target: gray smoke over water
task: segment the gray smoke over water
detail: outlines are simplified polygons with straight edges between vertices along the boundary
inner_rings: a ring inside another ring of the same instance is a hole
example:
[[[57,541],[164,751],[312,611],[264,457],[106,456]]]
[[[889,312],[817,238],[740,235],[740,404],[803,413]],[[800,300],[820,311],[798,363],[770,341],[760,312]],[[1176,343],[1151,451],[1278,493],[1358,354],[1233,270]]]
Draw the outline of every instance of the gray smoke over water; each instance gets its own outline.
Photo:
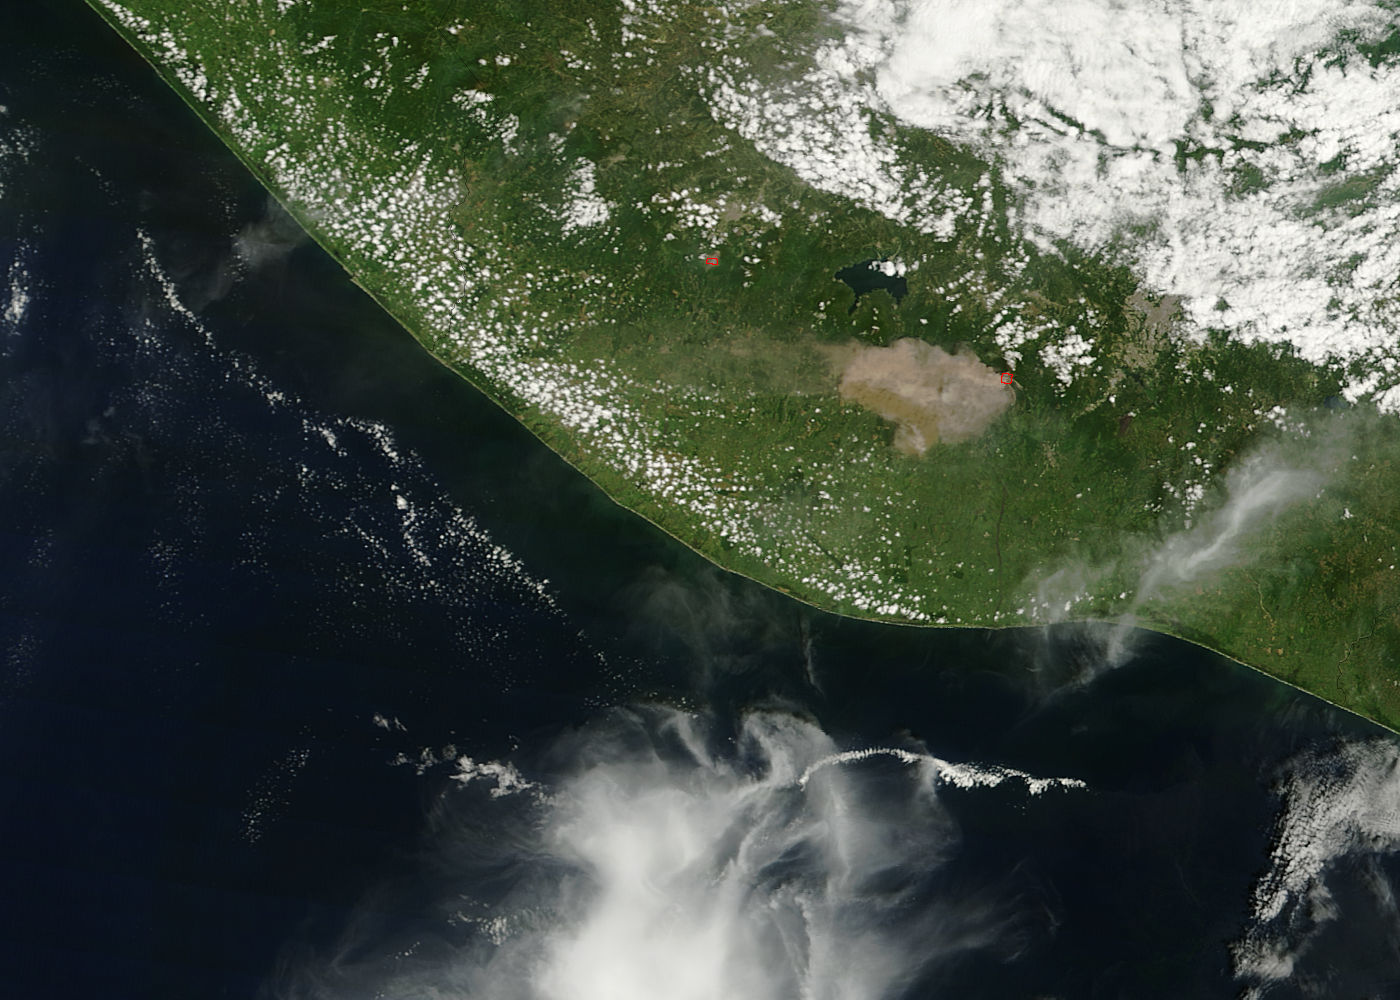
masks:
[[[249,268],[255,270],[271,264],[280,263],[295,249],[309,240],[307,234],[290,214],[274,198],[268,197],[262,218],[245,225],[234,238],[234,250],[238,259]]]
[[[558,782],[534,783],[507,765],[458,759],[456,777],[473,806],[444,826],[439,870],[455,890],[443,916],[465,936],[448,946],[408,942],[382,961],[352,961],[349,956],[392,946],[352,935],[338,958],[303,972],[282,996],[431,998],[468,997],[492,1000],[868,1000],[901,996],[920,975],[956,956],[979,951],[1010,959],[1027,944],[1032,929],[1013,891],[993,885],[938,892],[936,879],[954,863],[959,826],[941,799],[950,786],[969,789],[1012,783],[1032,794],[1083,786],[1071,779],[1038,779],[1012,769],[946,762],[916,749],[880,748],[842,752],[818,726],[775,712],[750,715],[731,739],[698,717],[658,708],[615,713],[605,723],[564,739],[552,755],[571,764]]]

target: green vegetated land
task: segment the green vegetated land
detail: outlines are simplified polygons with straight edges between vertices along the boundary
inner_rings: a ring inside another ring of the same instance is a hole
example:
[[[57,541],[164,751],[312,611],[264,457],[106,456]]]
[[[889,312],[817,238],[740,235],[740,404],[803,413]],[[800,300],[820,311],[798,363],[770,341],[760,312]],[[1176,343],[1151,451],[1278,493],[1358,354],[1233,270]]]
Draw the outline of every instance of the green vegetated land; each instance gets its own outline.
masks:
[[[1347,372],[1307,363],[1281,348],[1183,336],[1169,299],[1108,259],[1034,248],[1008,222],[1012,199],[993,166],[934,136],[867,114],[863,127],[913,170],[906,211],[876,211],[831,183],[823,191],[764,154],[715,104],[757,83],[796,94],[815,47],[831,29],[820,4],[639,4],[633,13],[565,0],[531,3],[88,0],[152,63],[325,248],[431,352],[491,396],[614,497],[720,564],[822,607],[870,618],[924,624],[1010,626],[1083,619],[1127,620],[1199,642],[1394,728],[1400,725],[1400,498],[1400,425],[1369,406],[1326,407]],[[839,360],[854,344],[880,346],[915,337],[1015,374],[1014,405],[978,437],[911,455],[894,448],[894,426],[838,394]],[[884,290],[854,297],[833,271],[872,257],[907,264],[908,296],[897,306]],[[920,222],[934,202],[956,208],[942,233]],[[1059,349],[1088,344],[1068,363]]]

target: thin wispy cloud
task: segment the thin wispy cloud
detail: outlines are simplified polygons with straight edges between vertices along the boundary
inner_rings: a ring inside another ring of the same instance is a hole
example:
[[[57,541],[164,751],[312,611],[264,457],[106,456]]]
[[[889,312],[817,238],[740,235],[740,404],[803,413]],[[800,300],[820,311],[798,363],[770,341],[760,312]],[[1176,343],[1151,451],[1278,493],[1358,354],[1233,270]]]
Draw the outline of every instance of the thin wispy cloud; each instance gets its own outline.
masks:
[[[1327,880],[1343,861],[1389,855],[1400,849],[1400,752],[1391,740],[1374,740],[1303,752],[1287,763],[1278,788],[1282,802],[1268,867],[1254,885],[1249,925],[1230,947],[1236,976],[1246,985],[1245,1000],[1257,1000],[1269,994],[1270,987],[1293,978],[1319,934],[1341,914]],[[1373,871],[1366,881],[1379,911],[1393,915],[1396,911],[1393,888],[1384,876]]]
[[[928,877],[955,863],[961,830],[941,798],[947,788],[1022,787],[1029,794],[1071,794],[1083,784],[1072,779],[1040,778],[1007,768],[945,761],[909,747],[843,751],[815,725],[785,714],[749,715],[731,743],[702,718],[659,708],[615,713],[607,721],[565,738],[548,756],[567,762],[565,776],[545,786],[505,765],[473,765],[454,776],[467,796],[478,782],[481,796],[445,827],[435,867],[460,944],[413,942],[365,941],[373,920],[356,921],[337,957],[303,967],[280,996],[308,998],[438,998],[470,996],[479,1000],[708,1000],[723,996],[755,1000],[876,1000],[898,997],[929,968],[974,952],[1009,958],[1027,944],[1031,918],[1002,887],[961,885],[955,895],[930,891]],[[363,961],[377,946],[384,959]]]

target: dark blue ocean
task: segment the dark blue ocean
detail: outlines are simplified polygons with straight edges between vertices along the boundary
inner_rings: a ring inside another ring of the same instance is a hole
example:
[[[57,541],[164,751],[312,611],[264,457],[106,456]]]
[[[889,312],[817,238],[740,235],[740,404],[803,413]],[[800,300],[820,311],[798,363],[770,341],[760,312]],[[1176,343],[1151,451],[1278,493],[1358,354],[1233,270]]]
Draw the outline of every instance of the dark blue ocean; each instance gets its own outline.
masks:
[[[389,998],[393,1000],[894,1000],[904,998],[1400,997],[1400,753],[1385,731],[1200,649],[1143,632],[1126,664],[1109,669],[1094,629],[920,631],[839,620],[721,572],[609,500],[469,386],[434,363],[293,226],[180,101],[79,2],[8,6],[0,39],[0,995],[18,998]]]

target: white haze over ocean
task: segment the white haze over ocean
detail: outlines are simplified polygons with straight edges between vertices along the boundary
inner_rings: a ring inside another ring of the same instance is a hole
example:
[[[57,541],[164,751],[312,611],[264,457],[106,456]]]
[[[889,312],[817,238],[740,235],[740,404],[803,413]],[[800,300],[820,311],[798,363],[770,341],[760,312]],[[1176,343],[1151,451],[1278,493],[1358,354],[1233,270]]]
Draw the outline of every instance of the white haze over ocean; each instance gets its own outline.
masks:
[[[527,780],[508,765],[467,762],[455,776],[475,798],[469,818],[446,824],[437,869],[465,886],[447,905],[453,923],[470,931],[468,943],[432,950],[418,941],[379,963],[355,963],[344,957],[304,979],[286,996],[350,998],[525,1000],[868,1000],[897,996],[921,970],[978,949],[1010,958],[1026,941],[1025,910],[1005,887],[964,885],[945,899],[926,881],[948,867],[959,840],[958,825],[942,801],[948,788],[973,789],[1011,783],[1035,795],[1083,786],[1073,779],[1040,779],[1002,768],[945,762],[915,749],[885,748],[842,752],[817,726],[781,713],[751,714],[731,744],[697,717],[659,708],[615,713],[607,722],[569,737],[553,753],[565,763],[566,776],[549,782]],[[469,899],[482,884],[505,886],[498,899]],[[353,939],[345,941],[345,956],[385,944]]]
[[[1348,0],[1216,0],[848,0],[838,8],[849,37],[823,45],[800,90],[846,112],[817,107],[797,90],[758,94],[764,85],[735,71],[715,95],[715,108],[761,150],[816,184],[932,232],[939,231],[911,201],[918,178],[852,109],[865,107],[969,145],[999,164],[1021,208],[1020,229],[1045,247],[1058,240],[1122,255],[1155,291],[1185,296],[1183,307],[1198,328],[1221,327],[1252,340],[1289,341],[1309,360],[1366,358],[1370,370],[1347,389],[1350,397],[1377,390],[1384,408],[1400,408],[1393,347],[1400,322],[1400,100],[1400,59],[1372,65],[1355,44],[1381,41],[1396,27],[1397,15],[1374,3]],[[977,211],[946,191],[937,198],[948,211]],[[1215,151],[1179,162],[1178,151]]]

